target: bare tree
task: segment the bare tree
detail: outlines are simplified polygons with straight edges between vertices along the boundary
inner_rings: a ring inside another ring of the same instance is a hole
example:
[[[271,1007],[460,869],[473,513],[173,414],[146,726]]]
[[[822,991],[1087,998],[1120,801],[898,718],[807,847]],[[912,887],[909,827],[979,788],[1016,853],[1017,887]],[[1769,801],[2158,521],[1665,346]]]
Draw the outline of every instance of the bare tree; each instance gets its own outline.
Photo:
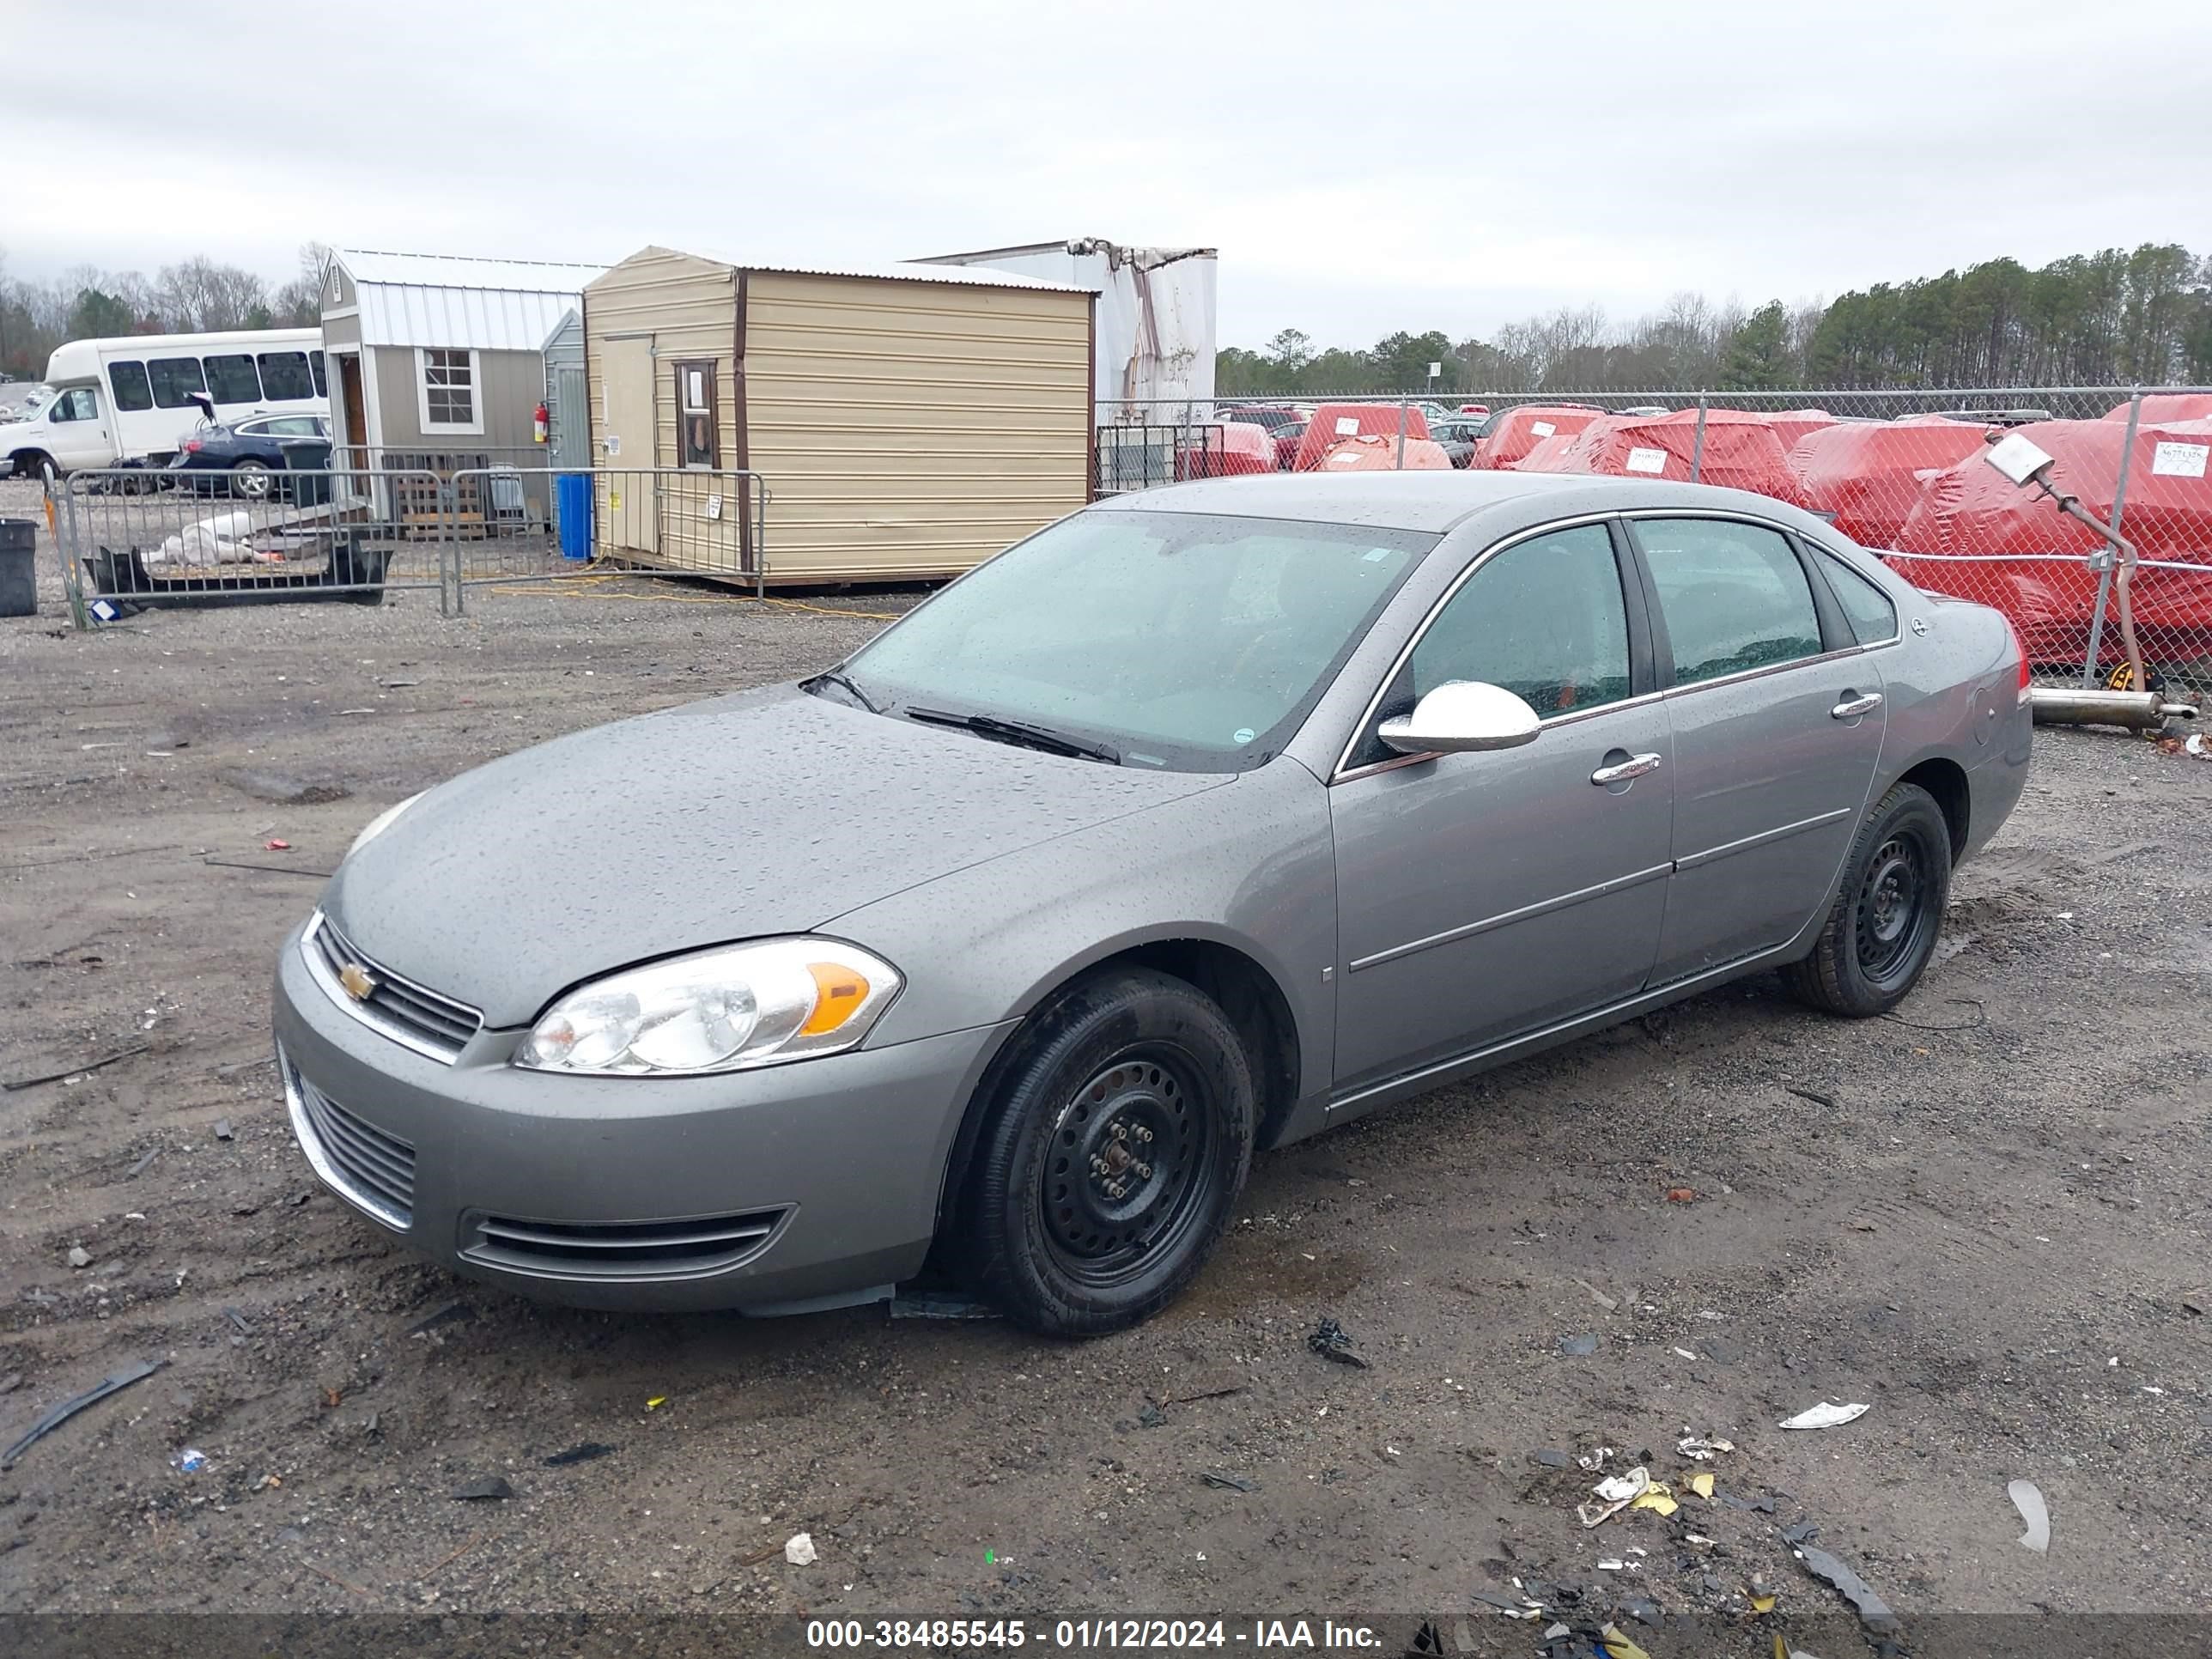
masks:
[[[169,327],[179,331],[214,331],[246,327],[258,313],[266,313],[269,297],[266,284],[261,277],[236,266],[219,264],[202,255],[162,269],[157,280],[161,307]]]

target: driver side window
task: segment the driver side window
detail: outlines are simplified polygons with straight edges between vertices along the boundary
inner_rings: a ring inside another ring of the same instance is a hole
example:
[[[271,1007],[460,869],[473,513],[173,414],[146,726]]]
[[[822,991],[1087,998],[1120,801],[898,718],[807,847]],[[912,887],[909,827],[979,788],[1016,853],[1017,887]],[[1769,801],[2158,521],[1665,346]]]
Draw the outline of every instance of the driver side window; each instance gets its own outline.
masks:
[[[1481,564],[1434,618],[1382,702],[1381,720],[1409,713],[1420,696],[1449,681],[1483,681],[1512,690],[1547,720],[1624,700],[1632,695],[1630,642],[1626,603],[1610,537],[1604,525],[1589,525],[1545,533],[1504,550]],[[1392,752],[1370,733],[1353,763],[1366,764],[1391,757]]]

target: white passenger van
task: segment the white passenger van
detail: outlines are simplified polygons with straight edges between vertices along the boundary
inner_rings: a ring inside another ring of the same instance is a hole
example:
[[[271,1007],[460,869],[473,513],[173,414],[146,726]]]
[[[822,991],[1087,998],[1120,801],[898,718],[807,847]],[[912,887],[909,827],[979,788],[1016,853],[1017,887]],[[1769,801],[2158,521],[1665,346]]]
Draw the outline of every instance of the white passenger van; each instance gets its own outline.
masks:
[[[53,393],[25,420],[0,422],[0,476],[57,474],[135,461],[163,466],[205,418],[204,401],[219,423],[259,415],[329,415],[328,389],[320,331],[313,328],[168,335],[147,335],[68,342],[53,350],[44,377]]]

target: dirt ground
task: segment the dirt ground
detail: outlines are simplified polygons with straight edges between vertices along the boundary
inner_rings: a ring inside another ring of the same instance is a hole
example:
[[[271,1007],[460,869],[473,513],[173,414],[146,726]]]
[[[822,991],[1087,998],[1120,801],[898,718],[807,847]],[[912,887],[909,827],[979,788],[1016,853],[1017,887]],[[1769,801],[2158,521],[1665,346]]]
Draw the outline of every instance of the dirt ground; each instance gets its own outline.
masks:
[[[799,1612],[842,1616],[1200,1612],[1436,1619],[1447,1650],[1529,1653],[1539,1636],[1479,1598],[1532,1593],[1565,1619],[1616,1617],[1661,1653],[1667,1620],[1705,1620],[1705,1652],[1770,1653],[1771,1623],[1805,1632],[1844,1606],[1793,1557],[1779,1530],[1805,1519],[1914,1627],[1938,1614],[2191,1613],[2212,1596],[2200,1480],[2212,1423],[2208,1059],[2212,1059],[2212,768],[2112,733],[2041,732],[2031,793],[1990,853],[1960,873],[1942,962],[1895,1020],[1847,1024],[1802,1012],[1765,976],[1259,1160],[1234,1233],[1189,1297],[1143,1330],[1078,1346],[1030,1340],[997,1322],[891,1319],[882,1307],[782,1321],[612,1317],[544,1309],[421,1266],[316,1185],[292,1141],[270,1062],[266,988],[276,945],[369,816],[465,767],[568,729],[818,666],[865,637],[881,598],[776,607],[643,580],[563,595],[478,592],[454,621],[419,592],[385,605],[148,615],[87,637],[67,629],[42,543],[43,615],[0,624],[0,1078],[12,1082],[135,1049],[104,1068],[0,1095],[0,1440],[132,1361],[163,1368],[31,1446],[0,1480],[0,1612]],[[1577,1525],[1597,1448],[1671,1483],[1684,1508]],[[333,775],[351,793],[320,805],[272,805],[227,781],[240,767]],[[2007,1482],[2035,1481],[2052,1517],[2049,1553],[2023,1550]],[[1778,1419],[1824,1400],[1871,1406],[1848,1427],[1783,1433]],[[1321,1318],[1340,1320],[1369,1365],[1330,1364],[1305,1339]],[[1685,1433],[1725,1436],[1736,1448],[1700,1467],[1676,1450]],[[465,1502],[454,1488],[493,1475],[513,1496]],[[805,1529],[820,1559],[787,1565],[784,1540]],[[1690,1491],[1703,1466],[1731,1504]]]

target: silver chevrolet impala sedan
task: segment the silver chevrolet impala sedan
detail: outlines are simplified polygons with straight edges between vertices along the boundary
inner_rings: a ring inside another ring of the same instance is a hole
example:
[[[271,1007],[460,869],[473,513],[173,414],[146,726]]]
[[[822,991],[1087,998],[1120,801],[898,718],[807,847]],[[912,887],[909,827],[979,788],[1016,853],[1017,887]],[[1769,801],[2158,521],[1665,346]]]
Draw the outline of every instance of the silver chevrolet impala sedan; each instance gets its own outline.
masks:
[[[607,1308],[801,1311],[884,1296],[902,1281],[951,1273],[1038,1332],[1100,1334],[1145,1319],[1192,1281],[1230,1219],[1253,1156],[1414,1094],[1762,969],[1832,1015],[1875,1016],[1906,995],[1931,958],[1953,867],[1991,837],[2020,798],[2031,751],[2023,652],[1998,612],[1923,595],[1818,520],[1764,497],[1685,484],[1499,472],[1407,472],[1217,480],[1101,501],[1018,544],[812,679],[691,704],[557,739],[442,784],[370,823],[278,962],[274,1016],[293,1127],[319,1178],[376,1224],[460,1273],[562,1301]]]

